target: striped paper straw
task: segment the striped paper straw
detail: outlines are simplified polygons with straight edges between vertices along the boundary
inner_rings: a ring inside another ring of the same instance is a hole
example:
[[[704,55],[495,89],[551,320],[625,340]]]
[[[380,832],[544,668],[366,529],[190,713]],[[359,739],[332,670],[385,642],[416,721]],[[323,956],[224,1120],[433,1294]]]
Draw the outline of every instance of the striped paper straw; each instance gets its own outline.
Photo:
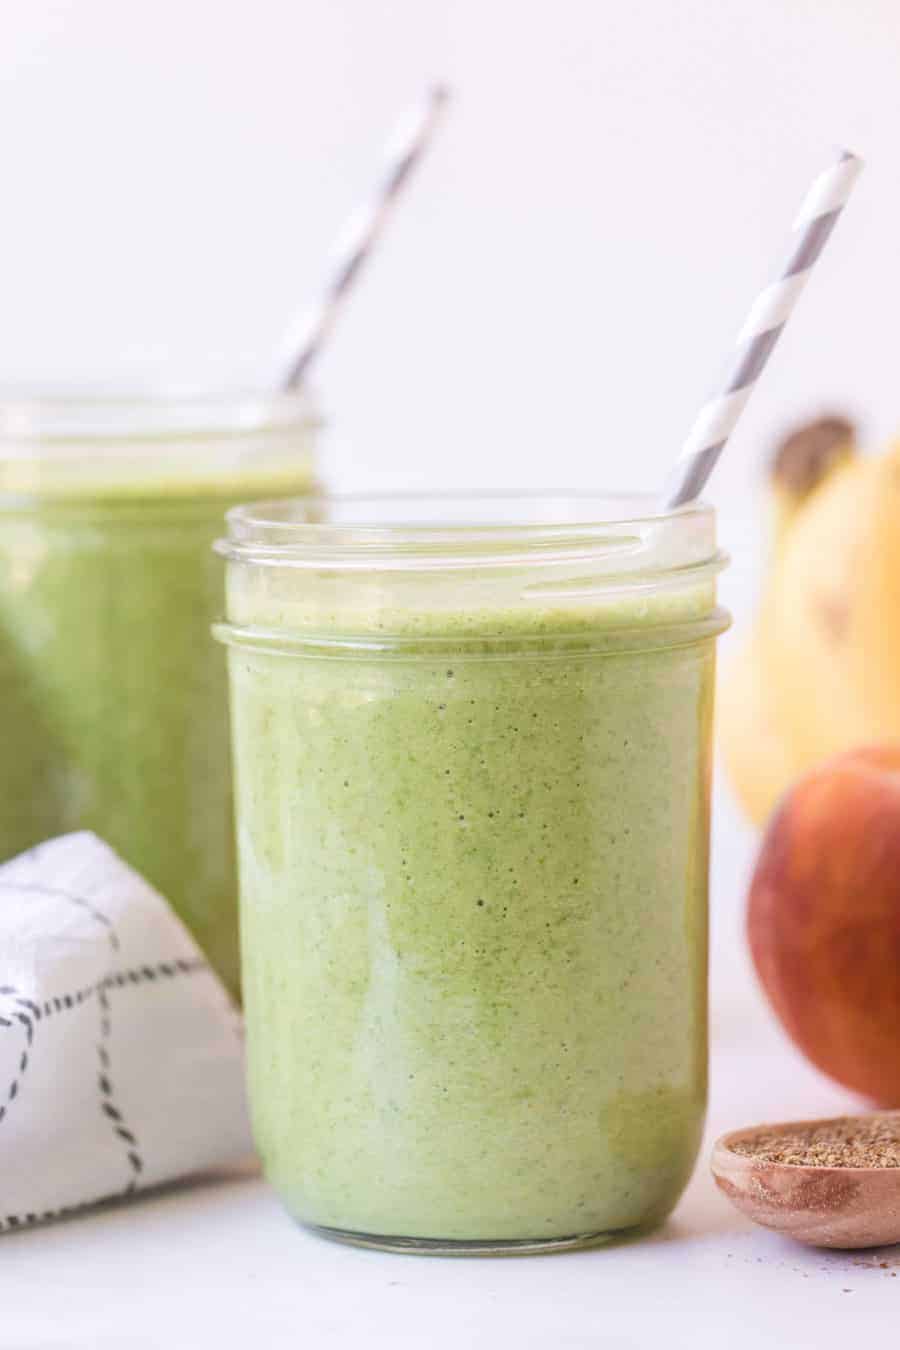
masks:
[[[332,249],[327,279],[317,301],[287,333],[276,365],[279,388],[291,389],[299,386],[322,349],[341,308],[373,248],[399,195],[425,152],[449,96],[446,87],[436,84],[428,90],[419,104],[408,113],[386,145],[383,171],[370,198],[356,209],[347,220]]]
[[[703,489],[774,348],[852,190],[864,163],[859,157],[845,150],[840,157],[814,180],[794,223],[795,235],[788,260],[778,279],[769,284],[757,297],[738,336],[738,345],[721,391],[703,406],[684,444],[666,493],[665,506],[670,510],[694,501]]]

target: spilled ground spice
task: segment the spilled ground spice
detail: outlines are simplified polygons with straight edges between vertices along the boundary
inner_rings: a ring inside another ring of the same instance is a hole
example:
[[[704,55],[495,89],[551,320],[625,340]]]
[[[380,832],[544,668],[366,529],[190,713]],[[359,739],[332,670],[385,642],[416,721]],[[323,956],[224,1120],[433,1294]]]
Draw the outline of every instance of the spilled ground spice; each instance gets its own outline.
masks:
[[[900,1112],[854,1117],[842,1117],[808,1126],[784,1127],[774,1130],[763,1130],[730,1145],[732,1151],[767,1163],[819,1167],[872,1169],[900,1167]]]

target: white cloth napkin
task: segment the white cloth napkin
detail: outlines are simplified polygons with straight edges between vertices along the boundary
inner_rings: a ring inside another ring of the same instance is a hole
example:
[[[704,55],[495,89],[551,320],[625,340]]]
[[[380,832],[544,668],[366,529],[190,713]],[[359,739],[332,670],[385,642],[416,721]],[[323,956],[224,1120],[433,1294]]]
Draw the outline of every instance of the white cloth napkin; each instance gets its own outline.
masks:
[[[0,866],[0,1232],[51,1218],[107,1197],[119,1196],[243,1157],[252,1149],[244,1094],[241,1031],[237,1011],[185,928],[160,895],[93,834],[77,833],[52,840]]]

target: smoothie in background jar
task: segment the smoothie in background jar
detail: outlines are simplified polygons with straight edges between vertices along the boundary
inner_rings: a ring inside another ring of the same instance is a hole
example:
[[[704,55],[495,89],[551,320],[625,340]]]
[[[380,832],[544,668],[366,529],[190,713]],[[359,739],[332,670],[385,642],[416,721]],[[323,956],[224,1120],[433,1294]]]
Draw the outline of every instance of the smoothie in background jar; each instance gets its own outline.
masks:
[[[0,822],[0,859],[67,830],[91,828],[157,887],[183,918],[233,992],[238,986],[236,895],[224,659],[208,628],[221,612],[222,565],[210,550],[228,507],[247,496],[291,494],[311,489],[313,424],[307,406],[296,397],[0,400]]]
[[[715,637],[726,625],[714,599],[718,554],[712,512],[704,506],[656,517],[648,500],[538,498],[331,501],[320,523],[303,503],[265,503],[232,511],[228,541],[228,621],[217,629],[229,649],[249,1072],[255,1134],[268,1176],[295,1217],[335,1237],[390,1248],[482,1252],[582,1245],[663,1219],[679,1197],[696,1160],[706,1099],[706,983],[710,744]]]

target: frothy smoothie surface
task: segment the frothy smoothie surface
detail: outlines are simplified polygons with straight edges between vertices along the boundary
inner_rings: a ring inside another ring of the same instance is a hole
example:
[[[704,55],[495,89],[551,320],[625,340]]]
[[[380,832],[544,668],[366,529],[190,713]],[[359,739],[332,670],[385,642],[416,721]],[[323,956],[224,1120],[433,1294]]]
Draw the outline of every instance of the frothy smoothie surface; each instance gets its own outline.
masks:
[[[415,609],[398,638],[396,617],[289,602],[290,578],[261,583],[238,576],[232,584],[230,653],[249,1060],[255,1131],[268,1175],[293,1213],[308,1223],[358,1234],[469,1242],[543,1241],[601,1234],[659,1220],[672,1208],[692,1169],[700,1137],[706,1094],[706,917],[709,745],[713,671],[712,590],[706,587],[615,600],[480,610],[454,617],[451,604]],[[354,643],[331,650],[326,640],[340,630],[358,635]]]

